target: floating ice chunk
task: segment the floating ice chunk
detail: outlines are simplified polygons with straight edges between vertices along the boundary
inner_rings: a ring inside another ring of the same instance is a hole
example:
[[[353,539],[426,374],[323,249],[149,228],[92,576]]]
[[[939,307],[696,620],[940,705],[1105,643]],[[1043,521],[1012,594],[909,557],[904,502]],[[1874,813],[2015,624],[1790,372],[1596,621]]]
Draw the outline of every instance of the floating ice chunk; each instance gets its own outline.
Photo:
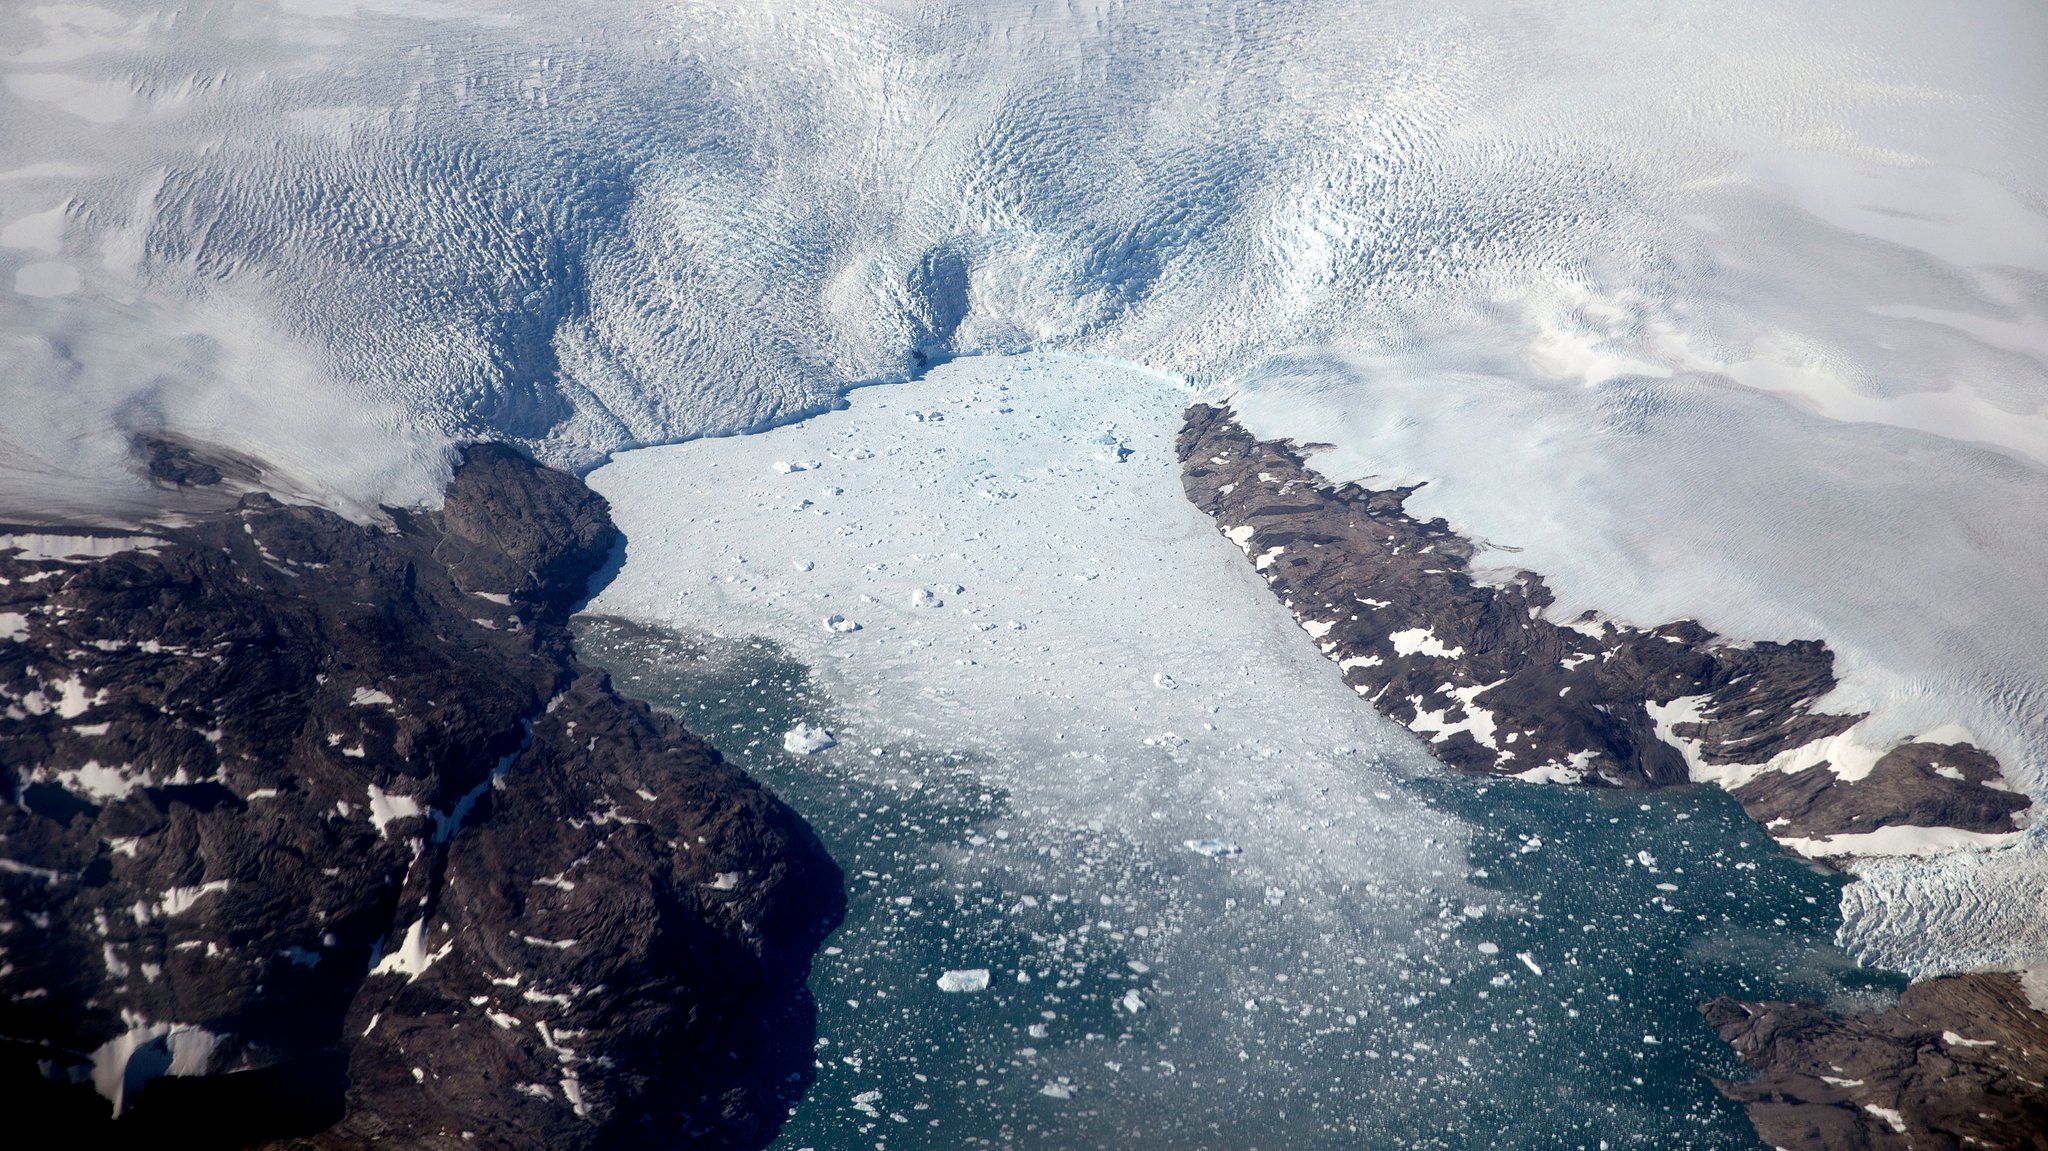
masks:
[[[862,625],[836,613],[827,617],[823,621],[823,626],[827,631],[837,634],[845,634],[860,631]]]
[[[1072,1086],[1062,1083],[1049,1083],[1041,1087],[1039,1094],[1050,1098],[1066,1100],[1072,1098]]]
[[[1232,840],[1225,838],[1186,839],[1185,845],[1189,850],[1209,858],[1229,857],[1241,854],[1242,848]]]
[[[990,975],[989,969],[958,969],[945,971],[937,980],[937,985],[941,991],[952,993],[968,993],[984,991],[989,985]]]
[[[792,754],[811,755],[836,746],[837,741],[831,732],[823,728],[800,723],[784,734],[783,747]]]
[[[1543,969],[1535,960],[1530,952],[1525,951],[1516,953],[1516,957],[1535,975],[1543,976]]]
[[[1128,1012],[1134,1014],[1142,1012],[1147,1006],[1140,992],[1135,989],[1126,992],[1121,1001],[1121,1006]]]

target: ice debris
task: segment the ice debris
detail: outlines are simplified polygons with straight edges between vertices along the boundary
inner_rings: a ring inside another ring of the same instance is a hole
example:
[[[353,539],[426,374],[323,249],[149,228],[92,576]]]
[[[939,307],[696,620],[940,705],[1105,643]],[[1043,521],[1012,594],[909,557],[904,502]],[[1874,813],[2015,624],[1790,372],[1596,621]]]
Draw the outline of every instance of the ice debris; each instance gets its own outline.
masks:
[[[936,981],[940,990],[951,993],[966,993],[983,991],[988,987],[990,980],[990,973],[988,969],[960,969],[946,971]]]
[[[783,745],[786,751],[800,755],[811,755],[836,746],[837,740],[831,732],[821,727],[800,723],[784,734]]]

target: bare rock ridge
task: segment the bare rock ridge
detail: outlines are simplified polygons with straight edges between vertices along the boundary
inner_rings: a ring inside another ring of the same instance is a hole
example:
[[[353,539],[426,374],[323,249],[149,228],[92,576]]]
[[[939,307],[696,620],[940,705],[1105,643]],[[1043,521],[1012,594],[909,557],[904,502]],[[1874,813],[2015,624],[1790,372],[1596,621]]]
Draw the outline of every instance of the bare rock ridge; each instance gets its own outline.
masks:
[[[11,799],[0,820],[0,1097],[65,1123],[88,1145],[478,1147],[764,1146],[810,1078],[814,1022],[804,983],[813,951],[843,914],[842,877],[802,819],[673,720],[614,693],[605,675],[576,661],[564,623],[618,541],[605,502],[577,480],[496,445],[467,448],[438,513],[390,509],[393,531],[255,494],[150,536],[0,536],[0,775]],[[143,445],[148,468],[167,484],[210,486],[235,467],[178,445]]]
[[[2048,1149],[2048,1015],[2032,1009],[2016,975],[1984,973],[1931,979],[1909,986],[1897,1005],[1881,1013],[1843,1018],[1806,1003],[1743,1003],[1722,997],[1701,1006],[1709,1022],[1759,1074],[1748,1081],[1716,1083],[1726,1095],[1744,1103],[1760,1136],[1772,1146],[1823,1151],[1961,1151],[1965,1148]]]
[[[1859,769],[1831,760],[1838,737],[1865,717],[1814,710],[1835,684],[1832,652],[1819,640],[1739,643],[1688,620],[1643,629],[1589,616],[1558,623],[1544,613],[1555,600],[1539,574],[1522,570],[1496,584],[1475,579],[1470,564],[1478,549],[1440,519],[1421,521],[1403,510],[1414,489],[1334,488],[1307,467],[1298,445],[1257,441],[1223,410],[1199,404],[1189,411],[1178,444],[1186,493],[1240,547],[1356,692],[1427,740],[1438,759],[1467,772],[1626,789],[1718,781],[1780,840],[1821,840],[1894,826],[1946,828],[1985,834],[2013,833],[2030,800],[2002,785],[1997,761],[1970,744],[1905,743]]]
[[[1559,622],[1545,616],[1554,599],[1538,574],[1524,570],[1488,583],[1472,574],[1477,547],[1440,519],[1421,521],[1404,510],[1413,489],[1333,486],[1307,468],[1301,444],[1257,440],[1221,408],[1190,407],[1178,442],[1185,492],[1244,553],[1358,695],[1423,738],[1439,760],[1468,773],[1622,789],[1718,782],[1779,842],[1810,855],[1844,854],[1884,829],[1953,829],[1989,837],[2013,833],[2031,801],[2005,787],[1997,760],[1969,744],[1914,741],[1895,746],[1868,764],[1837,763],[1840,736],[1864,717],[1814,710],[1835,684],[1832,653],[1819,640],[1737,643],[1686,620],[1645,629],[1591,617]],[[1879,1015],[1838,1017],[1814,1004],[1711,1001],[1701,1011],[1758,1076],[1720,1089],[1746,1106],[1761,1136],[1785,1151],[1888,1151],[1893,1148],[2048,1148],[2048,1016],[2031,1008],[2015,976],[1976,973],[1915,983],[1896,1007]]]

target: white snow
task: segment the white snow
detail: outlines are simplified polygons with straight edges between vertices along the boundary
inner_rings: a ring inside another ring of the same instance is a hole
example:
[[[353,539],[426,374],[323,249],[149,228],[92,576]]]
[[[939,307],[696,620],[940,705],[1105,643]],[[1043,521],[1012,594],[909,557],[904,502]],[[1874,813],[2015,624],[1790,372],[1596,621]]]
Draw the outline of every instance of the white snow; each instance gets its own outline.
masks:
[[[369,819],[381,836],[388,837],[388,825],[394,821],[422,817],[427,811],[417,797],[387,792],[372,782],[367,785]]]
[[[165,890],[156,909],[156,914],[165,917],[181,915],[192,909],[201,898],[229,890],[233,882],[229,880],[212,880],[198,885],[176,887]]]
[[[1988,1047],[1997,1046],[1996,1041],[1988,1040],[1974,1040],[1966,1038],[1955,1032],[1945,1030],[1942,1034],[1942,1042],[1950,1046],[1971,1047]]]
[[[983,991],[989,986],[990,973],[987,968],[947,970],[937,978],[937,985],[941,991],[955,993],[966,993]]]
[[[1429,738],[1432,743],[1439,743],[1459,732],[1469,733],[1481,746],[1497,750],[1499,746],[1495,738],[1497,723],[1492,713],[1474,702],[1477,696],[1505,682],[1496,680],[1492,683],[1455,688],[1448,692],[1466,715],[1454,723],[1447,719],[1450,708],[1423,710],[1421,697],[1410,697],[1410,702],[1418,714],[1406,725],[1415,733]]]
[[[1778,841],[1791,850],[1812,858],[1843,856],[1926,856],[1966,849],[1979,849],[2013,844],[2024,836],[2025,832],[1985,833],[1945,827],[1930,828],[1907,825],[1891,825],[1866,833],[1839,834],[1822,837],[1783,837]]]
[[[18,559],[48,561],[88,561],[102,559],[128,551],[151,551],[163,544],[162,538],[150,536],[76,535],[44,533],[0,534],[0,555],[16,549]]]
[[[19,641],[28,635],[28,618],[25,614],[17,612],[0,612],[0,640]]]
[[[426,945],[427,919],[422,917],[409,926],[397,947],[383,956],[371,969],[370,975],[405,975],[409,982],[416,979],[435,963],[451,952],[454,945],[452,937],[435,951],[428,951]]]
[[[192,1024],[151,1022],[125,1009],[121,1015],[128,1029],[91,1052],[92,1081],[97,1091],[112,1103],[116,1117],[125,1111],[133,1096],[151,1079],[163,1076],[201,1076],[218,1071],[216,1053],[226,1037]]]
[[[155,781],[147,773],[136,770],[132,765],[108,766],[90,758],[78,768],[53,773],[58,783],[72,793],[103,803],[122,799],[138,788],[152,785]]]
[[[1907,1129],[1902,1113],[1896,1109],[1882,1107],[1872,1104],[1864,1104],[1863,1109],[1869,1113],[1883,1120],[1897,1133],[1904,1134]]]
[[[393,697],[387,692],[381,689],[358,687],[352,692],[351,701],[352,706],[388,706],[394,702]]]
[[[1413,628],[1390,634],[1388,638],[1394,647],[1396,654],[1401,656],[1422,655],[1433,657],[1455,659],[1463,654],[1463,647],[1445,647],[1429,628]]]

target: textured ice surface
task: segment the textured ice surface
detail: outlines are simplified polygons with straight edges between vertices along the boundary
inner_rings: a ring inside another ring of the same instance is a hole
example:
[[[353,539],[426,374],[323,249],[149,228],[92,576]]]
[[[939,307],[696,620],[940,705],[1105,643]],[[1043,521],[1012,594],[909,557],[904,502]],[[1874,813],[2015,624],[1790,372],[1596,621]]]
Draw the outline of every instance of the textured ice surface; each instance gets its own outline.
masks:
[[[271,459],[286,478],[352,507],[434,498],[444,435],[504,434],[576,461],[613,446],[743,428],[817,408],[850,383],[901,378],[929,354],[1048,346],[1118,356],[1228,388],[1294,348],[1382,356],[1449,347],[1525,374],[1563,378],[1698,371],[1844,419],[1906,424],[2043,457],[2044,152],[2013,144],[2040,135],[2042,11],[2019,0],[1838,5],[1735,0],[1707,12],[1617,0],[1558,11],[1484,0],[1185,5],[1159,0],[945,4],[898,0],[591,0],[565,37],[559,5],[537,1],[9,4],[0,19],[0,381],[0,434],[8,500],[38,506],[99,506],[121,493],[123,431],[164,425]]]

